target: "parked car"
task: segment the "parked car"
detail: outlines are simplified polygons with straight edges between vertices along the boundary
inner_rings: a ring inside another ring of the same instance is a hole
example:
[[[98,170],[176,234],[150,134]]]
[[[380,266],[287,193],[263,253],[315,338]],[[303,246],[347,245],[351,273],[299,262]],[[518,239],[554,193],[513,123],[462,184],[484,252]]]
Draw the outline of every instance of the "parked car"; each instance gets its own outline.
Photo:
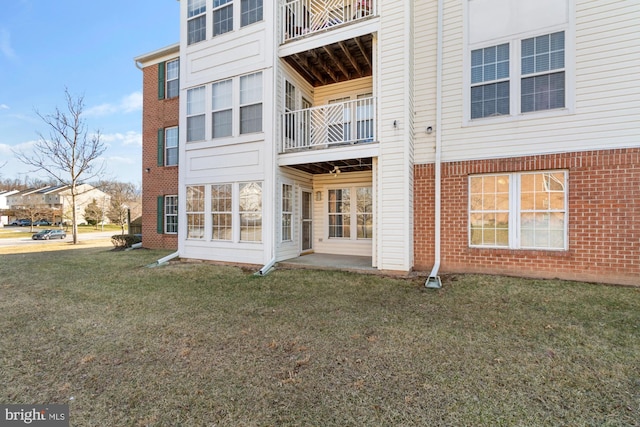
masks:
[[[10,225],[21,226],[29,226],[31,225],[31,221],[28,219],[17,219],[10,223]]]
[[[40,219],[40,220],[34,222],[33,225],[38,226],[50,226],[51,224],[50,222],[44,219]]]
[[[32,240],[40,240],[61,239],[66,239],[66,234],[63,230],[51,229],[46,229],[32,235]]]

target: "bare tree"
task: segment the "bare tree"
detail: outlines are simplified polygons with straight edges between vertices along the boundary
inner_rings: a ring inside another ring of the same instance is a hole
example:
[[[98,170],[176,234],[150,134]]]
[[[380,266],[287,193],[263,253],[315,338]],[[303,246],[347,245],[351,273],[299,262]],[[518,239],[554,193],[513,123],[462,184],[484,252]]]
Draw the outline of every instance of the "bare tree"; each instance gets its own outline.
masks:
[[[97,177],[102,174],[102,165],[96,168],[95,162],[106,149],[99,131],[88,135],[86,123],[82,117],[84,106],[84,97],[80,96],[76,98],[72,97],[69,91],[65,88],[66,111],[61,111],[58,107],[53,114],[42,114],[36,110],[37,115],[42,119],[49,129],[49,138],[45,137],[42,133],[38,133],[39,139],[30,153],[14,152],[15,156],[22,162],[46,173],[60,183],[70,187],[71,198],[73,243],[77,244],[76,196],[78,192],[77,186],[81,183]]]
[[[110,182],[108,183],[103,183],[105,190],[111,197],[110,207],[107,213],[108,219],[114,224],[118,224],[121,228],[122,234],[124,234],[124,229],[129,220],[129,209],[131,207],[127,204],[135,200],[136,196],[136,186],[130,183]]]

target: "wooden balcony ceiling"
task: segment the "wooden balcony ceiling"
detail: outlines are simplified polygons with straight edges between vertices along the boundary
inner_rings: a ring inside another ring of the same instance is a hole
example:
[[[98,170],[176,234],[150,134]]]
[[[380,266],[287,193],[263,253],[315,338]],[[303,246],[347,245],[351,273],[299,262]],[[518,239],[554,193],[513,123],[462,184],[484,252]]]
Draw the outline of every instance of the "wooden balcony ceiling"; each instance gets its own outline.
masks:
[[[298,53],[285,57],[286,61],[302,76],[315,87],[336,83],[372,75],[372,35],[368,34],[310,50]]]
[[[337,166],[340,170],[340,173],[344,173],[362,171],[368,171],[372,170],[372,157],[362,158],[339,160],[304,164],[292,165],[290,167],[312,174],[327,174],[334,173]]]

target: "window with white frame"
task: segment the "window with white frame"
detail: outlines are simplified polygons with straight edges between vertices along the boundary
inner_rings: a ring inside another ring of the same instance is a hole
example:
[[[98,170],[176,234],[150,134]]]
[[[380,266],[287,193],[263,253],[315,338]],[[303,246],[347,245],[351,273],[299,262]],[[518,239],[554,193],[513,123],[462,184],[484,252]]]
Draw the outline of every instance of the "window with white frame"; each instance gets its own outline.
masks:
[[[240,134],[244,134],[258,132],[262,132],[262,73],[258,72],[240,77]]]
[[[187,239],[204,239],[205,211],[205,185],[199,185],[197,186],[187,186],[186,190],[186,208],[187,230]]]
[[[522,39],[514,39],[509,42],[470,50],[470,119],[477,119],[496,116],[512,115],[512,94],[517,101],[515,114],[564,108],[566,104],[565,99],[565,31]],[[511,52],[519,52],[519,60],[511,61]]]
[[[232,206],[232,184],[215,184],[211,186],[211,206],[212,228],[212,240],[232,241],[233,237],[232,219],[233,215]]]
[[[165,145],[164,149],[165,151],[165,166],[178,166],[178,127],[165,128],[165,139],[164,137]]]
[[[329,226],[328,235],[329,238],[336,238],[366,240],[372,238],[373,232],[373,204],[372,187],[346,187],[348,188],[328,189],[328,222]]]
[[[213,37],[233,30],[233,0],[213,0]]]
[[[239,210],[240,242],[262,242],[262,185],[258,182],[239,183]]]
[[[188,0],[187,9],[187,34],[188,32],[187,42],[189,45],[206,39],[206,0]]]
[[[241,27],[243,27],[262,20],[263,18],[263,0],[241,0]]]
[[[296,89],[294,85],[288,81],[285,81],[285,113],[290,113],[295,110],[296,102]],[[295,114],[286,114],[285,117],[284,130],[285,138],[289,141],[293,142],[295,139]]]
[[[174,60],[166,62],[166,98],[173,98],[179,96],[179,59]]]
[[[289,184],[282,184],[282,215],[281,240],[284,241],[292,241],[292,229],[293,207],[293,186]]]
[[[373,230],[373,208],[372,187],[361,187],[356,189],[356,205],[357,239],[371,239]]]
[[[567,250],[567,171],[548,171],[546,172],[526,172],[470,176],[469,181],[469,244],[473,247],[501,247],[515,249]]]
[[[498,45],[471,51],[471,119],[509,114],[509,107],[510,101],[509,92],[509,43]]]
[[[563,108],[565,104],[565,32],[557,32],[556,33],[525,39],[521,43],[521,112],[527,112]]]
[[[328,210],[329,238],[349,238],[350,236],[351,217],[350,212],[351,212],[350,189],[348,188],[344,188],[340,189],[330,189],[328,192]]]
[[[170,234],[176,234],[178,231],[178,198],[176,194],[171,196],[164,196],[164,229],[165,233]]]
[[[232,79],[219,82],[213,83],[212,88],[212,106],[213,110],[212,117],[212,137],[214,138],[227,137],[232,135],[233,123],[233,112],[232,108],[233,104],[232,90]]]
[[[202,86],[187,90],[187,142],[200,141],[205,139],[205,87]]]

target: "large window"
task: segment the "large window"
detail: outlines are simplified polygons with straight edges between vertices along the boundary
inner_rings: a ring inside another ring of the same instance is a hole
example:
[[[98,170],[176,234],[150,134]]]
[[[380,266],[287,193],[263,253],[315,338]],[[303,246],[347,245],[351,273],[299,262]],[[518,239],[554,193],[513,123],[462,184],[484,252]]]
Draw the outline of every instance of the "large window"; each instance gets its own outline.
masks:
[[[212,126],[213,138],[217,138],[231,136],[233,127],[232,100],[232,80],[224,80],[226,81],[217,82],[212,85],[212,105],[213,109],[212,118]]]
[[[205,139],[205,86],[187,90],[187,142],[200,141]]]
[[[175,195],[171,196],[164,196],[164,227],[165,233],[174,234],[178,232],[178,197]]]
[[[187,9],[187,31],[188,35],[187,40],[187,44],[192,44],[206,39],[206,0],[188,0]]]
[[[164,149],[165,153],[164,157],[165,161],[164,166],[178,166],[178,127],[165,128],[165,145]]]
[[[470,246],[489,247],[502,247],[516,249],[540,249],[561,250],[567,248],[567,187],[567,173],[563,170],[549,172],[530,172],[473,176],[469,178],[469,242]]]
[[[292,229],[293,207],[293,189],[292,185],[288,184],[282,184],[282,214],[281,241],[292,241]]]
[[[512,110],[512,94],[518,100],[515,114],[563,108],[565,107],[565,32],[554,33],[471,50],[470,55],[470,118],[475,119],[514,114]],[[510,58],[512,52],[520,52],[520,58],[513,62]]]
[[[253,242],[262,242],[262,187],[261,183],[255,182],[239,183],[239,212],[240,234],[240,241]]]
[[[263,18],[263,0],[241,0],[241,27],[243,27],[262,20]]]
[[[373,199],[371,187],[349,187],[351,188],[330,189],[328,192],[328,219],[329,227],[328,234],[329,238],[362,239],[371,239],[373,235]]]
[[[230,241],[233,239],[232,218],[233,214],[232,209],[232,184],[219,184],[211,186],[211,206],[212,228],[212,239]]]
[[[233,30],[233,0],[213,0],[213,36],[219,35]]]
[[[187,186],[186,214],[187,220],[187,239],[204,239],[205,207],[205,187],[201,185],[199,186]]]
[[[240,134],[244,134],[258,132],[262,132],[262,73],[258,72],[240,77]]]
[[[166,62],[166,98],[173,98],[179,96],[179,59],[174,60]]]

